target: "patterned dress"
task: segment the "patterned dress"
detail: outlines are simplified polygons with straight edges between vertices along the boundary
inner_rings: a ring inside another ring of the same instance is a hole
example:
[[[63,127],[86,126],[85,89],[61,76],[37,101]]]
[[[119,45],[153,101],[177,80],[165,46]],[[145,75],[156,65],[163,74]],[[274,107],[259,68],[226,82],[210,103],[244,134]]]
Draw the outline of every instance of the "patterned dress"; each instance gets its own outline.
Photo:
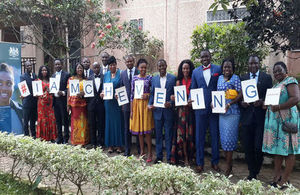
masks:
[[[50,94],[48,90],[49,88],[49,82],[43,82],[42,80],[43,95],[38,97],[38,105],[37,110],[38,108],[38,113],[36,137],[48,141],[55,140],[57,137],[56,121],[55,118],[53,106],[53,98],[52,94]]]
[[[225,114],[219,114],[219,122],[220,138],[222,149],[225,151],[232,151],[236,149],[238,138],[239,121],[240,117],[240,112],[239,108],[237,104],[232,104]],[[240,79],[237,75],[233,74],[229,81],[225,81],[223,75],[219,76],[217,87],[218,92],[219,91],[225,91],[229,89],[233,89],[240,93],[241,89],[241,83]],[[233,100],[229,99],[226,99],[226,104],[230,103]]]
[[[72,106],[71,107],[71,144],[76,145],[84,145],[89,143],[89,133],[87,115],[87,104],[85,99],[84,98],[80,98],[76,96],[69,96],[68,101],[68,105]],[[80,92],[83,92],[83,80],[79,80],[79,84]],[[77,79],[74,77],[70,77],[68,83],[67,88],[69,88],[69,81],[72,80]]]
[[[173,137],[171,162],[174,163],[178,163],[179,160],[183,160],[184,158],[183,143],[187,141],[187,152],[189,160],[193,160],[195,147],[194,146],[195,140],[194,129],[195,125],[194,114],[193,109],[189,106],[178,106],[180,107],[176,107],[175,126],[175,132]],[[186,87],[187,92],[187,96],[189,96],[191,83],[191,78],[189,78],[187,82],[183,78],[180,82],[180,85],[185,85]]]
[[[154,122],[152,112],[151,110],[148,110],[148,103],[149,99],[146,100],[142,99],[134,99],[135,84],[136,83],[134,82],[139,80],[144,81],[144,94],[150,94],[151,83],[152,77],[148,75],[147,77],[141,78],[137,75],[133,77],[131,90],[132,88],[131,97],[133,117],[130,120],[130,129],[131,133],[136,135],[141,134],[146,134],[151,133],[154,128]]]
[[[287,133],[282,130],[282,122],[280,117],[279,112],[275,112],[275,113],[271,111],[270,107],[267,109],[265,121],[265,127],[263,141],[262,151],[271,154],[286,156],[290,154],[300,154],[300,145],[299,118],[299,114],[296,106],[293,106],[292,108],[284,110],[280,110],[281,116],[283,121],[292,122],[290,123],[298,124],[298,133],[292,134]],[[292,77],[287,77],[281,82],[274,85],[273,88],[281,88],[281,91],[279,103],[280,104],[287,102],[289,98],[287,88],[286,86],[289,84],[298,84],[297,80]]]

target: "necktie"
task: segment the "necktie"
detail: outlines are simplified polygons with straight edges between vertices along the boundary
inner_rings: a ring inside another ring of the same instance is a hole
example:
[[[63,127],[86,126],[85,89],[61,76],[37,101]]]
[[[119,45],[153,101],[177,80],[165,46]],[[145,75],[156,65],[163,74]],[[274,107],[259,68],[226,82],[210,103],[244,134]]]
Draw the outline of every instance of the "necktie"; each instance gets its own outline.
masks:
[[[256,74],[252,74],[252,78],[255,79],[256,78]]]
[[[129,72],[129,81],[131,85],[132,77],[132,69],[130,69]]]
[[[203,64],[203,71],[211,68],[211,67],[210,63],[209,65],[205,67]]]

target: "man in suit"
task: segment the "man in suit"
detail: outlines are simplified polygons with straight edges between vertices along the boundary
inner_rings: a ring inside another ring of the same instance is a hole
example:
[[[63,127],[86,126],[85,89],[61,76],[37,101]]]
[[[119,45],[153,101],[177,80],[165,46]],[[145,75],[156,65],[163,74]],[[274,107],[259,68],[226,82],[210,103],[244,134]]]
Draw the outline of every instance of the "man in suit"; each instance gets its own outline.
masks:
[[[58,79],[60,84],[58,93],[54,94],[54,107],[56,122],[58,133],[58,137],[56,141],[59,144],[64,143],[68,143],[69,137],[69,123],[67,109],[67,83],[70,76],[70,74],[62,70],[62,64],[61,60],[57,59],[54,62],[56,72],[52,75],[53,78],[57,78]],[[64,124],[64,137],[62,131],[62,127]]]
[[[176,84],[176,78],[174,75],[167,73],[166,68],[167,70],[167,64],[165,60],[162,59],[158,61],[157,66],[159,73],[160,74],[152,78],[151,85],[151,92],[148,105],[148,109],[153,109],[153,114],[155,126],[156,140],[156,159],[153,163],[158,163],[159,161],[163,161],[163,128],[165,132],[165,142],[167,157],[167,162],[170,163],[171,157],[172,136],[173,132],[174,113],[173,108],[173,103],[171,103],[170,96],[174,94],[174,87]],[[166,88],[166,99],[165,108],[154,107],[153,104],[155,100],[154,99],[155,88]]]
[[[88,112],[88,118],[90,133],[90,141],[91,145],[95,148],[100,145],[104,146],[105,121],[104,112],[105,114],[104,106],[104,102],[102,98],[100,98],[100,93],[102,92],[103,86],[103,76],[101,67],[99,63],[97,62],[96,62],[92,65],[93,73],[88,79],[93,81],[94,95],[94,97],[91,97],[87,98],[88,104],[87,108]]]
[[[108,68],[108,64],[107,63],[110,56],[107,52],[102,52],[101,55],[102,66],[102,70],[103,76],[109,69]]]
[[[249,174],[248,179],[251,180],[256,178],[260,171],[262,165],[263,159],[262,147],[264,127],[265,117],[265,109],[263,109],[263,102],[265,98],[267,88],[272,88],[272,80],[271,76],[259,70],[260,64],[259,58],[254,55],[249,57],[248,66],[249,72],[241,77],[241,81],[245,80],[254,79],[256,80],[259,98],[256,102],[248,104],[248,103],[241,101],[241,121],[243,133],[242,134],[243,142],[245,153],[245,158],[248,165]]]
[[[87,79],[88,78],[93,74],[93,71],[90,67],[91,62],[90,61],[88,58],[84,57],[82,61],[82,64],[84,68],[84,75]]]
[[[138,75],[139,74],[137,68],[135,67],[134,66],[135,61],[133,56],[132,55],[128,55],[124,57],[127,68],[125,71],[122,71],[121,76],[121,86],[125,86],[128,97],[129,101],[130,100],[131,94],[131,82],[134,75]],[[124,156],[130,156],[131,144],[131,134],[129,129],[130,113],[130,103],[123,105],[122,108],[124,120],[125,129],[124,127],[125,133],[124,132],[125,141],[125,149]]]
[[[212,99],[211,92],[213,91],[217,91],[217,84],[218,78],[221,73],[221,67],[216,65],[211,64],[211,53],[207,50],[203,50],[200,55],[202,65],[193,71],[192,78],[191,89],[203,88],[204,97],[205,105],[205,109],[195,110],[196,128],[195,140],[196,146],[196,156],[197,172],[202,172],[204,165],[204,153],[205,139],[206,131],[209,125],[211,140],[212,155],[211,164],[212,168],[219,173],[220,170],[218,166],[219,160],[219,130],[218,125],[219,121],[218,118],[218,114],[212,113],[211,104]]]
[[[20,82],[25,81],[29,89],[30,93],[30,95],[26,97],[21,96],[23,108],[23,128],[24,134],[25,136],[29,136],[28,122],[30,122],[30,130],[31,136],[35,138],[36,136],[35,123],[37,119],[37,98],[33,96],[32,85],[32,81],[36,80],[37,78],[36,74],[32,72],[32,64],[30,61],[26,61],[25,64],[25,72],[24,74],[20,76]]]

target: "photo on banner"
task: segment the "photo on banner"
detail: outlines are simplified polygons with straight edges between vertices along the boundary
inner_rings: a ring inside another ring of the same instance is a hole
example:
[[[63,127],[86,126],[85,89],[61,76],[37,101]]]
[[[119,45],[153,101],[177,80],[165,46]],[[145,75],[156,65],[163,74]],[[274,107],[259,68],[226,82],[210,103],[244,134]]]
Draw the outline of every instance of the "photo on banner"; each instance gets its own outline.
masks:
[[[20,99],[21,94],[18,88],[18,83],[20,82],[21,70],[21,44],[0,42],[0,103],[0,130],[10,133],[19,134],[23,134],[22,125],[22,114],[21,97]]]

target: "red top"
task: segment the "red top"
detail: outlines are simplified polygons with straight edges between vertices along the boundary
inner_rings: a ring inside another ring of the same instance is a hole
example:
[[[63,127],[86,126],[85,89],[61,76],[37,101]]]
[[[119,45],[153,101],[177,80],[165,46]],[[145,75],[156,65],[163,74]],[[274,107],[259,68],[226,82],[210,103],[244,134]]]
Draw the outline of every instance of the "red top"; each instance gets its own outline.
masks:
[[[190,92],[191,81],[191,78],[188,78],[187,83],[186,81],[183,77],[182,82],[182,84],[186,86],[187,94],[188,96]]]

